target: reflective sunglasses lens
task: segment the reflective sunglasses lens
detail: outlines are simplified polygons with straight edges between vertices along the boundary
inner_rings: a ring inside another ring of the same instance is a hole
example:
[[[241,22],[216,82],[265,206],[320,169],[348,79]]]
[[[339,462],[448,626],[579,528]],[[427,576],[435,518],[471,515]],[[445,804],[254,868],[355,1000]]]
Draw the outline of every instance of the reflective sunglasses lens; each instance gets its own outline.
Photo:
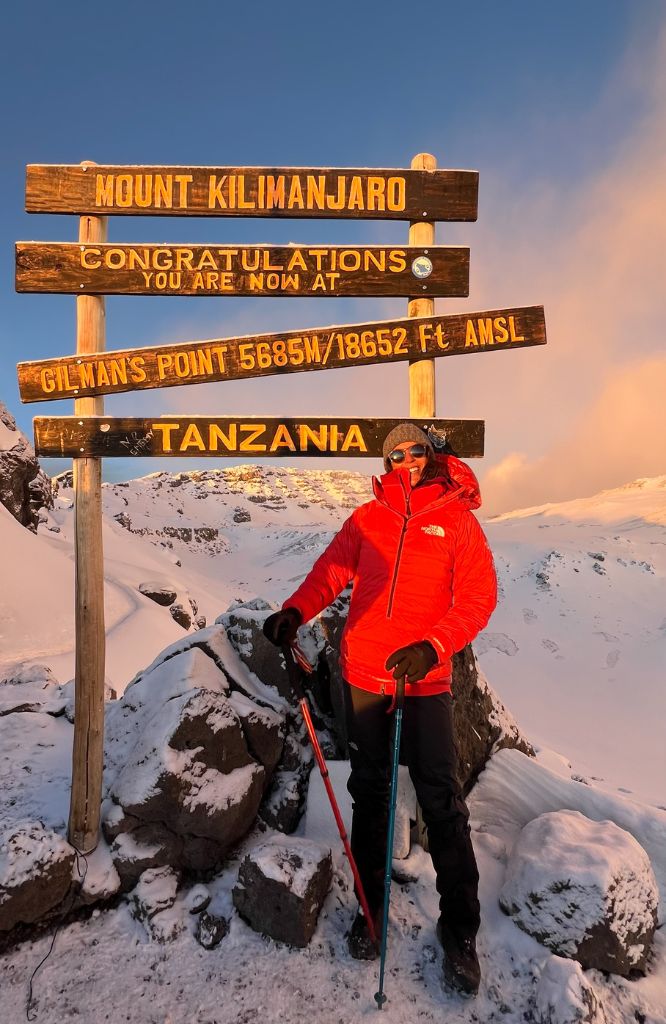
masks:
[[[397,449],[389,453],[388,457],[391,462],[398,463],[404,461],[405,457],[405,451]]]
[[[421,444],[415,444],[408,450],[413,458],[420,458],[425,456],[427,450],[425,445]]]

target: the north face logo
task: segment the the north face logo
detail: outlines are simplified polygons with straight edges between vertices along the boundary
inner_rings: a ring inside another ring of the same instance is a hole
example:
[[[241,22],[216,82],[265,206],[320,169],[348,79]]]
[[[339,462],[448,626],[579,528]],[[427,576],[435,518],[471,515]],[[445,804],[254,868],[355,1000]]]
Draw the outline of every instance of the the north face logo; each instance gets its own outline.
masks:
[[[422,531],[427,534],[435,536],[443,537],[445,536],[445,532],[444,528],[436,524],[429,524],[429,525],[421,527]]]

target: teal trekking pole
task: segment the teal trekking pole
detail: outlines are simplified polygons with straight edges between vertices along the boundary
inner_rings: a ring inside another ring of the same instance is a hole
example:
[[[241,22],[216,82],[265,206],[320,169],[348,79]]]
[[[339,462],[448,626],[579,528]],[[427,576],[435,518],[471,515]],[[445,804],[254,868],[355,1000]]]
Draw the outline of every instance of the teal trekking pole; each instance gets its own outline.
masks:
[[[384,884],[384,897],[380,955],[379,987],[374,997],[378,1009],[382,1009],[387,997],[383,990],[387,945],[390,898],[394,835],[397,797],[400,744],[406,677],[402,677],[396,684],[394,699],[388,711],[395,709],[392,767],[386,853]]]

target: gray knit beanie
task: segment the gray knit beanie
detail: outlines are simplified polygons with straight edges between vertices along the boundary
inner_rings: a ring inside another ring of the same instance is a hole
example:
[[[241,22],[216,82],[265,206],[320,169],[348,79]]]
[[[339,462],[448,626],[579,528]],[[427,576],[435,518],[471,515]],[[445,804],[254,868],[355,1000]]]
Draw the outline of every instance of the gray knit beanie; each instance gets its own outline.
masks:
[[[410,423],[401,423],[392,429],[387,436],[383,444],[382,454],[386,471],[389,472],[393,468],[392,464],[388,458],[389,453],[395,449],[397,445],[407,442],[412,442],[416,444],[423,444],[432,451],[432,445],[429,437],[422,429],[415,425]]]

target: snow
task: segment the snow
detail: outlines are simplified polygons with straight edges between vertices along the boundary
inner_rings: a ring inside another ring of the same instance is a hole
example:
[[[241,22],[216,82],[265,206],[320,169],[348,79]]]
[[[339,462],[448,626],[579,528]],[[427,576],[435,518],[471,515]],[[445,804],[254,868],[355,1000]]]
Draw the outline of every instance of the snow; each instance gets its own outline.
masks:
[[[471,1003],[442,989],[440,952],[434,934],[438,903],[428,854],[415,847],[407,863],[415,881],[393,884],[384,1014],[395,1024],[446,1020],[452,1024],[523,1024],[527,1020],[567,1024],[586,986],[602,1006],[607,1024],[666,1024],[666,934],[658,930],[647,977],[631,982],[561,961],[519,928],[498,906],[510,853],[523,827],[545,813],[577,810],[593,822],[611,821],[632,835],[648,855],[660,890],[660,923],[666,906],[666,755],[664,746],[666,635],[666,476],[576,501],[515,512],[484,523],[496,558],[502,594],[499,607],[477,647],[484,674],[538,751],[536,760],[506,749],[494,756],[470,798],[472,833],[480,870],[482,988]],[[185,634],[167,610],[144,598],[136,589],[143,580],[168,580],[212,622],[234,601],[260,597],[277,606],[299,580],[352,509],[370,496],[369,478],[351,473],[239,466],[228,470],[166,474],[103,487],[108,681],[122,695],[146,702],[142,728],[153,717],[148,674],[172,647],[163,669],[175,701],[188,678],[209,689],[227,682],[210,657],[190,647],[199,640],[215,646],[226,669],[248,694],[279,713],[285,708],[275,690],[249,674],[219,627]],[[168,910],[162,933],[150,932],[133,917],[128,900],[62,929],[34,984],[38,1024],[60,1024],[69,1017],[113,1024],[248,1024],[258,1020],[288,1024],[349,1024],[376,1014],[377,965],[351,961],[344,938],[356,911],[350,873],[319,773],[313,770],[306,814],[296,836],[332,849],[335,877],[310,947],[293,951],[261,937],[234,914],[230,896],[244,848],[235,851],[224,871],[207,881],[211,912],[230,918],[230,932],[214,950],[205,950],[195,941],[196,916],[189,913],[186,889]],[[0,507],[3,588],[0,595],[0,680],[19,664],[46,663],[60,681],[73,677],[72,492],[64,488],[50,517],[61,533],[41,527],[34,537]],[[61,715],[19,713],[0,717],[0,819],[3,829],[31,820],[66,836],[73,726]],[[29,978],[51,944],[47,934],[1,955],[2,1024],[24,1021]],[[329,762],[331,778],[348,830],[351,816],[345,762]],[[101,849],[98,864],[89,857],[92,882],[102,885],[107,854]],[[170,524],[193,529],[189,542],[164,532]],[[213,540],[196,539],[201,524],[219,532]],[[124,512],[134,532],[112,517]],[[130,748],[118,743],[118,767]],[[176,937],[165,946],[158,935]]]
[[[290,890],[296,896],[304,900],[308,888],[322,861],[331,854],[330,848],[308,839],[288,837],[273,835],[263,842],[252,848],[250,852],[251,859],[263,875],[279,883]]]
[[[580,944],[598,923],[607,921],[626,949],[631,936],[648,932],[653,928],[653,913],[657,903],[656,881],[648,857],[633,837],[610,821],[594,822],[575,811],[546,812],[531,821],[521,831],[510,855],[505,881],[500,894],[501,906],[510,911],[518,924],[531,934],[541,934],[547,937],[545,944],[566,956],[574,956]],[[634,949],[629,962],[637,963],[643,951],[642,945]]]

